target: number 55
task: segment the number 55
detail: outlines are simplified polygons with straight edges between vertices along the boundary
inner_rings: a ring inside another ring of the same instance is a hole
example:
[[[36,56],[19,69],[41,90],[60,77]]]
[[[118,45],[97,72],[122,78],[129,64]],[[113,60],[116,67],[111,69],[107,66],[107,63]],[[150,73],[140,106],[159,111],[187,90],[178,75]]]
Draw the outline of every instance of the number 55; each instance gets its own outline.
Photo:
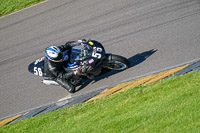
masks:
[[[101,58],[101,54],[96,52],[102,52],[102,48],[97,47],[93,47],[93,50],[92,57],[95,57],[99,59]]]

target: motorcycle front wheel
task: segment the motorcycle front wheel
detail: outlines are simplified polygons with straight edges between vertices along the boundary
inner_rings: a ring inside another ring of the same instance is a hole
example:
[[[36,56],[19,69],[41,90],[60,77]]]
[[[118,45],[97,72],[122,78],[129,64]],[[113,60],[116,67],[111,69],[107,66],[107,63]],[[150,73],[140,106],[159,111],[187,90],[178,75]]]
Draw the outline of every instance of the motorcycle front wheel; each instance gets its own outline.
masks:
[[[130,61],[126,58],[122,56],[117,55],[113,55],[113,53],[109,59],[108,57],[109,61],[102,67],[108,68],[106,69],[119,70],[124,70],[130,67]]]

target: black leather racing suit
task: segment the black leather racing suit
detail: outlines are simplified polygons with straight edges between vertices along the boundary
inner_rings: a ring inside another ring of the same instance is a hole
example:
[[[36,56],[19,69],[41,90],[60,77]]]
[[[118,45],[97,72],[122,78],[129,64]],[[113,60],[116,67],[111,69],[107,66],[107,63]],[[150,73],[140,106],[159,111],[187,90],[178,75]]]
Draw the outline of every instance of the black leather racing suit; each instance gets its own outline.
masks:
[[[63,87],[68,91],[71,93],[75,92],[75,86],[70,83],[68,79],[70,79],[74,74],[73,70],[72,70],[68,72],[65,71],[64,67],[66,62],[53,62],[49,60],[47,62],[48,69],[51,74],[52,74],[55,79],[55,81]],[[77,45],[78,44],[74,41],[69,41],[71,42],[66,42],[64,45],[58,46],[60,48],[61,52],[63,52],[67,50],[71,51],[71,49],[72,47]]]

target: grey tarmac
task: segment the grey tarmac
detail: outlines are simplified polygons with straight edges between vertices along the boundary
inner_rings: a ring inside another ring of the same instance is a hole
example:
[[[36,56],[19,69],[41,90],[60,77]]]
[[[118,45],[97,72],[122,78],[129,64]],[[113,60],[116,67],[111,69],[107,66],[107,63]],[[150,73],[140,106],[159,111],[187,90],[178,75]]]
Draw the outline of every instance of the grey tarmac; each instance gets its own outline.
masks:
[[[87,39],[91,38],[102,42],[107,52],[121,55],[127,57],[131,62],[131,68],[118,73],[110,73],[103,77],[98,78],[98,80],[92,82],[71,96],[73,97],[111,86],[128,79],[133,79],[142,75],[186,63],[200,58],[200,0],[120,0],[48,0],[48,1],[7,16],[0,18],[0,99],[0,118],[4,117],[33,108],[57,101],[70,95],[66,90],[58,86],[45,86],[39,82],[43,79],[34,75],[27,71],[28,64],[33,61],[44,56],[44,49],[50,45],[58,45],[63,44],[67,41],[72,40],[77,40],[83,38]]]

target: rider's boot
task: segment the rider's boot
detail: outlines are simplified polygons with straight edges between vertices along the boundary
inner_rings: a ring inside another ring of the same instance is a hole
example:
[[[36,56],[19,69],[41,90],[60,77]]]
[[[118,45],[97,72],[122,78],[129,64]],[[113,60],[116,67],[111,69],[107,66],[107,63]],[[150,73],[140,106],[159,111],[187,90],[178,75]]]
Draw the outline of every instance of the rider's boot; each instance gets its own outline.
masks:
[[[68,72],[70,73],[61,74],[56,78],[56,82],[64,88],[71,93],[74,93],[75,91],[75,86],[70,83],[69,80],[74,74],[73,72]]]
[[[73,93],[75,92],[75,86],[71,84],[68,80],[64,80],[64,79],[57,78],[56,81],[56,82],[68,91],[68,92]]]

